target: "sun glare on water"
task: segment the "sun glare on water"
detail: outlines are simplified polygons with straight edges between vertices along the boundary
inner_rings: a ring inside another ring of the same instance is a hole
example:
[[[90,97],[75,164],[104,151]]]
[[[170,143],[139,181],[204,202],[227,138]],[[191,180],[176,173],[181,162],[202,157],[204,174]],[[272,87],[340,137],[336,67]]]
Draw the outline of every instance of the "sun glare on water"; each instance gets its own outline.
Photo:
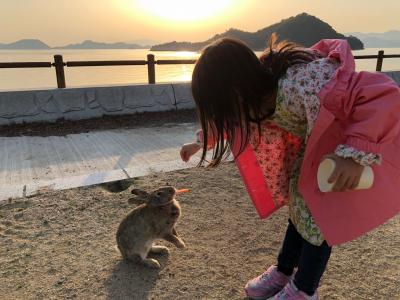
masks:
[[[223,12],[232,6],[235,0],[136,0],[138,7],[149,15],[168,20],[180,22],[185,21],[198,21],[212,18]]]

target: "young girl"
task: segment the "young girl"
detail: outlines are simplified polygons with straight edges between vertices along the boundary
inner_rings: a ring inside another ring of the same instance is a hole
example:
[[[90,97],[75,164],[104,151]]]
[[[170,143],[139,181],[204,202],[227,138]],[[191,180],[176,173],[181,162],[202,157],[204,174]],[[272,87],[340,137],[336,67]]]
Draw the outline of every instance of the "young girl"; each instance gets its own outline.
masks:
[[[400,122],[400,93],[397,84],[383,74],[363,72],[357,73],[354,69],[354,60],[347,42],[343,40],[324,40],[306,50],[288,42],[277,44],[273,36],[269,47],[259,59],[244,43],[233,39],[220,39],[204,49],[194,69],[192,80],[192,90],[202,128],[195,143],[185,144],[181,150],[181,158],[186,161],[202,148],[201,164],[205,161],[207,151],[214,148],[210,166],[216,166],[232,151],[249,194],[260,216],[264,218],[285,204],[289,204],[289,223],[276,265],[269,267],[264,273],[248,282],[244,290],[251,299],[318,299],[317,287],[324,272],[331,253],[331,246],[353,239],[376,227],[399,212],[399,201],[395,198],[400,170],[400,156],[395,154],[400,148],[399,126]],[[326,155],[336,160],[336,168],[328,181],[334,184],[333,192],[323,193],[319,191],[316,176],[319,163]],[[356,190],[363,168],[368,165],[374,169],[375,181],[370,190]]]

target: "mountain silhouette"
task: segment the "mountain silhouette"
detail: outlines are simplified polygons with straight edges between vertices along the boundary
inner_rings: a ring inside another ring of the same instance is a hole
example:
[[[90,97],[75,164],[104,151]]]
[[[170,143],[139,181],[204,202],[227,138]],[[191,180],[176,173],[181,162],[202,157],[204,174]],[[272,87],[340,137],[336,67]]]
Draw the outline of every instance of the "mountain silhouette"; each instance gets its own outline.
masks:
[[[136,44],[130,44],[121,42],[117,43],[109,43],[97,42],[89,40],[87,40],[77,44],[72,44],[61,47],[57,47],[55,48],[62,49],[136,49],[149,48]]]
[[[355,36],[361,40],[364,44],[366,47],[371,48],[383,47],[387,48],[394,47],[400,47],[400,31],[398,30],[391,30],[393,31],[389,31],[381,33],[361,33],[359,32],[351,33],[351,35]]]
[[[16,42],[8,44],[0,44],[0,49],[15,49],[13,50],[19,49],[36,50],[51,49],[48,45],[37,39],[23,39]]]
[[[252,50],[262,50],[266,48],[270,35],[275,32],[278,36],[278,40],[289,40],[305,47],[309,47],[322,39],[346,39],[353,50],[365,49],[363,43],[357,38],[353,36],[348,37],[335,31],[329,24],[317,18],[306,13],[302,13],[294,17],[291,17],[280,22],[254,32],[248,32],[232,28],[221,34],[217,34],[208,40],[201,42],[172,42],[156,45],[150,49],[154,51],[198,51],[208,44],[220,38],[226,37],[239,39],[246,43]]]
[[[89,40],[83,41],[82,43],[72,44],[60,47],[51,47],[41,41],[37,39],[24,39],[13,43],[8,44],[0,43],[0,49],[26,50],[32,50],[55,49],[149,49],[151,46],[144,46],[137,44],[119,42],[121,43],[107,43],[97,42]]]

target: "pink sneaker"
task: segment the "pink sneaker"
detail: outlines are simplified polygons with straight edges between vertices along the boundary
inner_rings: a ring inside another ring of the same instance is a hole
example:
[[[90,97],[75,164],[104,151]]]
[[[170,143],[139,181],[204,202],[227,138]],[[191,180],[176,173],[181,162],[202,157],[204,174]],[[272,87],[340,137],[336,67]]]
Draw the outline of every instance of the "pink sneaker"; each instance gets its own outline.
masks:
[[[248,282],[245,287],[245,291],[248,297],[252,299],[259,300],[263,300],[273,296],[282,290],[287,284],[290,280],[292,276],[288,276],[278,271],[277,266],[270,266],[264,273]]]
[[[298,289],[293,282],[293,280],[291,280],[279,293],[272,297],[267,300],[317,300],[319,299],[317,291],[315,291],[314,295],[310,296],[303,292]]]

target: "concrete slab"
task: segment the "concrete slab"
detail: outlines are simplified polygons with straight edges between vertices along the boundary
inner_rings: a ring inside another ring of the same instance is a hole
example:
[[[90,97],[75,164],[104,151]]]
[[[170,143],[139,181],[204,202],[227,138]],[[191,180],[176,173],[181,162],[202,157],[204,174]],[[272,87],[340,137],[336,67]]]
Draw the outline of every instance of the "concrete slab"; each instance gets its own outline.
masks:
[[[194,140],[194,135],[197,125],[192,123],[186,124],[171,124],[160,127],[102,131],[63,136],[35,137],[26,136],[20,137],[0,137],[0,201],[10,198],[33,195],[45,190],[64,189],[90,185],[117,180],[143,176],[156,172],[164,172],[193,167],[198,163],[198,156],[189,163],[182,162],[179,155],[180,145]]]

